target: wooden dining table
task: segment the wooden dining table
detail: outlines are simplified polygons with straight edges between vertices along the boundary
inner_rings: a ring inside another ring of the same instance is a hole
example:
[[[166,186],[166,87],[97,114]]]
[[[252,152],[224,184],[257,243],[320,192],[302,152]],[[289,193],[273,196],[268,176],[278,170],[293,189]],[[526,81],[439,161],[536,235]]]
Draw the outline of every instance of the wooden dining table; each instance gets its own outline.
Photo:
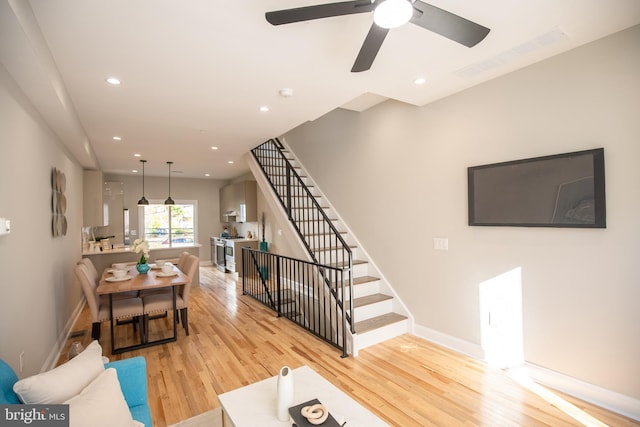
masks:
[[[173,314],[175,317],[176,309],[176,301],[177,287],[183,285],[187,285],[191,282],[188,277],[174,265],[172,275],[168,276],[164,275],[161,270],[152,268],[146,273],[141,274],[136,270],[136,264],[129,266],[127,273],[127,280],[116,280],[113,275],[111,268],[105,269],[102,275],[96,291],[97,295],[108,295],[109,302],[110,322],[110,333],[112,354],[117,354],[133,350],[175,341],[177,340],[177,324],[174,317],[173,322],[173,336],[152,341],[146,340],[144,330],[140,334],[140,343],[118,348],[115,347],[115,342],[113,310],[113,296],[118,293],[133,291],[139,291],[171,287],[173,296]]]

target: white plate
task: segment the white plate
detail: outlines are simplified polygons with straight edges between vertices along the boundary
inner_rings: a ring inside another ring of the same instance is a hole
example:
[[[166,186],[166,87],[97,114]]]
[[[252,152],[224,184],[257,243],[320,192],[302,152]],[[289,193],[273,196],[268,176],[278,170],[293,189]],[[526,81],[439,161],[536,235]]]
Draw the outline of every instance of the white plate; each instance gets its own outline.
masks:
[[[178,274],[176,271],[171,271],[173,272],[167,273],[159,272],[155,274],[159,277],[170,277],[174,276]]]
[[[161,269],[161,266],[156,265],[158,264],[153,263],[151,264],[149,264],[151,269]]]
[[[110,277],[104,279],[108,282],[118,282],[122,281],[129,280],[133,277],[129,275],[127,275],[122,278]]]

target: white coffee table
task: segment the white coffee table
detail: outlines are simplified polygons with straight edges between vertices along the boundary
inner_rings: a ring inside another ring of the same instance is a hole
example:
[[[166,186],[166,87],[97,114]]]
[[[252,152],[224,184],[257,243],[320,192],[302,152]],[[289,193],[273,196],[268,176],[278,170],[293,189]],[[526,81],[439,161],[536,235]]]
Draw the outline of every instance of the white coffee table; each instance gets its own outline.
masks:
[[[341,424],[346,421],[345,427],[363,427],[386,426],[389,425],[325,379],[308,366],[303,366],[292,371],[294,386],[294,400],[292,406],[297,405],[316,398],[326,406],[333,417]],[[277,375],[265,380],[231,391],[218,396],[223,411],[223,422],[224,426],[247,427],[291,427],[291,421],[282,422],[277,419],[276,412]]]

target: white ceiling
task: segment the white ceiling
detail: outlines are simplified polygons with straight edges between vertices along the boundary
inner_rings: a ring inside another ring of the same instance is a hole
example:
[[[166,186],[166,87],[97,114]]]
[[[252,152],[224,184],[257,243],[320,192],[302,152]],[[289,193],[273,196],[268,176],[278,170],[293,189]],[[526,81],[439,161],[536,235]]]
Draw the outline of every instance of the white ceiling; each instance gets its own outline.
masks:
[[[370,71],[351,74],[350,69],[371,24],[372,12],[279,26],[267,24],[263,14],[268,11],[331,2],[318,0],[0,0],[0,58],[5,68],[56,133],[85,168],[99,168],[106,172],[129,174],[140,166],[134,152],[147,159],[146,174],[166,177],[169,159],[177,176],[203,178],[206,172],[214,179],[232,179],[248,170],[242,157],[252,147],[341,106],[360,111],[388,98],[420,106],[535,62],[640,23],[640,0],[434,0],[430,3],[492,29],[486,39],[471,49],[411,24],[390,31]],[[122,80],[120,87],[110,87],[104,79],[114,75]],[[293,89],[293,97],[284,98],[277,93],[283,88]],[[415,77],[424,76],[428,82],[418,87],[412,83]],[[271,109],[265,114],[258,109],[265,104]],[[122,142],[112,142],[114,134],[122,137]]]

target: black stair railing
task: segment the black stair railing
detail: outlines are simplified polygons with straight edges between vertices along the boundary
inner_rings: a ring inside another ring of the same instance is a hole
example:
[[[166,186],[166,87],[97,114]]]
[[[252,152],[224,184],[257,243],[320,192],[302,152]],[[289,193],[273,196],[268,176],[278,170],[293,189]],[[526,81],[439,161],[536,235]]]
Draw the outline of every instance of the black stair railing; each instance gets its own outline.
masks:
[[[296,259],[245,247],[242,251],[243,265],[243,294],[250,296],[277,312],[278,316],[287,318],[328,343],[342,350],[342,357],[347,357],[347,321],[342,309],[336,304],[327,303],[335,299],[334,294],[325,283],[325,279],[335,283],[337,291],[344,300],[346,287],[346,269],[322,265],[308,261]]]
[[[336,303],[346,317],[350,330],[354,333],[353,315],[353,279],[352,270],[353,264],[352,251],[334,224],[335,220],[328,217],[325,211],[283,152],[284,147],[278,139],[272,139],[251,150],[252,154],[260,166],[298,235],[305,246],[312,260],[317,264],[345,270],[346,295],[341,295],[334,281],[329,277],[324,277],[325,284],[333,294]],[[322,274],[323,270],[319,268],[318,273]]]

